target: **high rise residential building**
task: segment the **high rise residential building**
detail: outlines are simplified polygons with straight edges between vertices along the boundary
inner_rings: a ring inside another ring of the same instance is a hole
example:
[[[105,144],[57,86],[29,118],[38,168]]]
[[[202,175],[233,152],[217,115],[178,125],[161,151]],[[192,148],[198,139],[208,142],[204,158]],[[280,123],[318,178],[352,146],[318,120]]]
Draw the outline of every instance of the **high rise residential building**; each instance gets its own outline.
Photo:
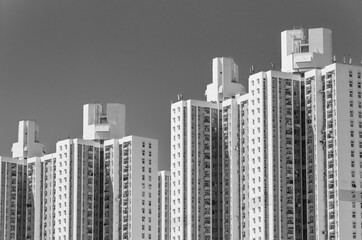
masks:
[[[214,235],[218,234],[220,227],[216,227],[222,223],[221,218],[221,194],[221,180],[219,176],[221,172],[217,166],[221,164],[219,159],[220,149],[213,147],[212,142],[216,144],[219,131],[218,114],[218,104],[207,102],[189,100],[187,101],[180,101],[172,104],[171,123],[171,206],[171,233],[172,239],[196,239],[200,238],[209,239]],[[216,142],[211,140],[216,138]],[[214,174],[214,179],[210,176]],[[212,171],[213,166],[215,171]]]
[[[0,216],[1,231],[0,239],[114,239],[154,239],[158,237],[158,228],[157,213],[158,209],[157,182],[158,158],[158,143],[155,139],[133,136],[125,136],[125,107],[121,104],[88,104],[83,107],[84,125],[83,139],[67,139],[56,142],[56,153],[44,155],[44,147],[39,142],[38,126],[32,121],[23,121],[19,123],[19,141],[12,146],[13,158],[0,157],[0,179],[1,183]]]
[[[249,78],[248,115],[248,131],[243,133],[248,136],[248,149],[246,153],[248,157],[248,180],[247,184],[249,189],[247,201],[249,206],[247,207],[249,227],[242,232],[245,239],[306,239],[303,235],[304,222],[303,216],[305,209],[303,205],[304,194],[302,177],[305,177],[303,173],[305,169],[303,155],[304,142],[303,133],[304,100],[303,98],[304,84],[300,75],[276,71],[254,73]]]
[[[30,197],[32,191],[36,191],[39,189],[34,189],[41,185],[39,183],[35,186],[35,182],[30,177],[28,181],[28,172],[27,159],[36,156],[43,156],[44,152],[44,146],[39,141],[39,130],[35,121],[25,120],[27,121],[20,121],[18,131],[18,142],[14,143],[12,149],[13,158],[4,157],[0,157],[0,209],[0,239],[35,239],[34,236],[38,236],[34,226],[34,214],[33,202],[29,202]],[[37,223],[39,223],[39,218],[36,218]]]
[[[208,101],[188,100],[181,100],[172,104],[171,109],[171,199],[172,203],[171,212],[171,239],[221,239],[229,237],[233,231],[238,232],[238,227],[233,220],[235,211],[240,204],[235,195],[239,184],[233,179],[238,177],[232,174],[237,170],[231,167],[237,164],[237,159],[229,156],[228,152],[232,147],[223,142],[223,127],[222,123],[223,109],[223,100],[245,93],[244,87],[238,82],[238,67],[231,58],[214,58],[213,63],[213,83],[207,86],[206,95]],[[237,130],[228,130],[236,136]]]
[[[179,99],[171,107],[171,239],[296,239],[358,239],[362,237],[361,227],[362,207],[361,203],[362,171],[362,140],[358,140],[362,135],[362,96],[361,67],[348,64],[337,64],[332,56],[332,35],[330,30],[322,28],[288,30],[281,33],[282,71],[271,70],[250,74],[248,94],[239,83],[237,65],[229,58],[217,58],[213,60],[213,82],[207,86],[205,101]]]
[[[164,171],[166,170],[162,171],[159,171],[158,174],[158,239],[161,240],[170,240],[171,238],[171,227],[170,223],[171,217],[171,180],[170,171]]]
[[[133,136],[127,136],[120,139],[105,141],[104,146],[105,153],[103,174],[104,178],[103,200],[104,202],[103,213],[104,225],[109,230],[107,235],[103,239],[158,239],[158,186],[157,182],[158,160],[158,144],[157,140],[148,138]]]
[[[309,198],[307,199],[315,202],[315,227],[316,239],[362,239],[362,114],[362,67],[347,64],[333,63],[321,69],[316,69],[305,73],[306,85],[306,114],[307,130],[306,134],[308,155],[307,161],[314,164],[314,171],[310,173],[315,178],[315,199]]]

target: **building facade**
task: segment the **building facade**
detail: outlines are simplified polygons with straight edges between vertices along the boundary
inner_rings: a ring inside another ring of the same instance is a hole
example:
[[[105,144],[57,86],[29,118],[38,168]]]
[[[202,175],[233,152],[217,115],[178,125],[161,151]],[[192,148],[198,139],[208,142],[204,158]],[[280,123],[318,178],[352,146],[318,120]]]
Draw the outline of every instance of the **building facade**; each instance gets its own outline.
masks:
[[[125,136],[125,107],[121,104],[86,104],[84,108],[84,139],[67,139],[56,142],[56,153],[44,155],[44,147],[39,142],[38,126],[32,121],[20,121],[19,126],[19,141],[13,144],[13,158],[0,157],[0,176],[1,185],[0,211],[0,222],[1,226],[0,239],[102,239],[106,240],[115,239],[158,239],[158,227],[157,214],[158,210],[157,181],[158,159],[158,143],[155,139],[133,136]]]
[[[237,135],[237,126],[234,114],[234,128],[227,129],[229,125],[223,125],[223,104],[223,100],[245,93],[245,89],[238,81],[238,67],[231,58],[215,58],[213,62],[213,83],[209,84],[205,93],[208,101],[188,100],[181,100],[172,104],[171,109],[171,206],[171,239],[227,239],[232,236],[233,232],[239,232],[239,227],[234,221],[239,215],[234,211],[239,205],[237,194],[238,183],[234,174],[237,170],[230,166],[237,166],[237,156],[228,154],[234,149],[228,141],[224,143],[223,134],[231,133],[234,142]],[[231,202],[229,198],[235,196]]]
[[[296,239],[361,239],[361,172],[362,142],[359,138],[362,133],[362,99],[361,67],[348,64],[337,64],[332,56],[332,33],[327,28],[287,30],[281,33],[282,71],[251,72],[248,93],[238,83],[237,66],[230,58],[217,58],[213,60],[213,83],[207,86],[205,101],[179,99],[171,107],[171,239]]]
[[[316,239],[362,239],[362,224],[361,220],[362,214],[361,206],[362,168],[362,83],[361,75],[362,67],[345,64],[334,63],[326,66],[324,68],[306,72],[305,76],[307,89],[306,98],[308,109],[307,121],[310,129],[308,137],[312,154],[309,156],[314,160],[315,168],[313,173],[315,178],[315,220]]]
[[[158,144],[157,140],[148,138],[133,136],[128,136],[121,139],[115,140],[107,140],[104,144],[105,157],[104,162],[104,178],[105,186],[103,190],[104,200],[103,214],[104,224],[108,230],[104,235],[104,239],[158,239],[158,186],[157,182],[158,160]]]

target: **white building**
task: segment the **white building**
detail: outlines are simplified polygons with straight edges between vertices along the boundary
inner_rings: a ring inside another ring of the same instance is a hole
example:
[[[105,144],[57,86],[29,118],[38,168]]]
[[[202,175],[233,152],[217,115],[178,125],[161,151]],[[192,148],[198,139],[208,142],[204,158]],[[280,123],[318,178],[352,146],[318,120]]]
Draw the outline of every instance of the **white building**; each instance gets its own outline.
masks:
[[[183,100],[173,103],[171,107],[171,233],[171,239],[227,239],[239,233],[239,225],[232,220],[239,218],[239,213],[234,210],[239,208],[240,203],[237,196],[237,189],[239,185],[234,174],[238,159],[235,155],[223,154],[234,151],[232,146],[224,142],[223,131],[230,132],[234,140],[237,135],[237,129],[230,129],[222,124],[223,108],[222,101],[245,92],[244,88],[238,81],[238,73],[237,66],[231,58],[215,58],[213,62],[213,83],[207,86],[206,95],[208,101],[188,100]]]
[[[249,78],[249,92],[245,93],[244,88],[237,82],[237,66],[231,59],[221,58],[213,59],[213,83],[208,85],[206,92],[207,101],[185,100],[180,99],[171,105],[171,239],[288,239],[361,239],[362,210],[362,174],[362,130],[362,96],[361,67],[333,63],[331,30],[318,28],[314,29],[295,29],[282,32],[282,71],[269,71],[252,74]]]
[[[158,235],[158,239],[161,240],[170,240],[171,238],[171,182],[171,178],[170,171],[164,171],[159,171],[158,174]]]
[[[158,239],[158,198],[157,194],[158,146],[157,140],[148,138],[132,136],[125,136],[125,107],[121,104],[88,104],[84,106],[84,126],[83,139],[67,139],[56,142],[56,153],[44,155],[44,147],[39,142],[38,127],[34,121],[23,121],[19,123],[19,141],[13,144],[13,158],[0,157],[0,190],[1,194],[0,203],[0,222],[1,226],[0,239],[79,239],[83,238],[92,239]]]
[[[335,63],[312,71],[305,72],[306,88],[307,124],[310,131],[308,136],[309,147],[314,151],[310,156],[310,160],[314,160],[315,192],[315,210],[316,239],[362,239],[362,233],[362,117],[362,81],[361,77],[362,67]]]
[[[27,159],[31,157],[39,157],[44,155],[44,148],[43,144],[39,143],[39,130],[36,122],[28,120],[19,121],[18,134],[18,142],[14,143],[12,149],[13,158],[0,157],[0,230],[0,239],[37,239],[39,236],[40,228],[35,229],[35,225],[40,223],[40,217],[34,210],[35,206],[39,207],[39,201],[34,201],[33,191],[39,193],[39,188],[41,184],[38,179],[36,180],[28,176],[28,171],[32,172],[33,164],[27,165]]]
[[[332,63],[332,42],[330,29],[312,29],[306,30],[298,29],[282,32],[282,70],[292,72],[300,72],[305,85],[305,134],[306,138],[305,159],[305,178],[301,179],[305,186],[305,199],[303,203],[304,217],[307,221],[304,235],[311,239],[362,239],[361,224],[361,197],[362,177],[361,173],[362,145],[362,98],[361,67],[344,64]],[[293,46],[301,51],[292,50]],[[308,49],[306,53],[301,49]]]
[[[304,170],[303,151],[303,128],[304,84],[300,75],[275,71],[255,73],[249,77],[248,130],[248,149],[247,154],[249,158],[248,169],[248,200],[249,206],[247,207],[249,227],[245,229],[245,239],[307,239],[303,234],[304,223],[303,186],[302,179]]]
[[[305,136],[312,136],[319,133],[308,128],[311,123],[309,119],[310,113],[308,109],[314,105],[310,103],[305,78],[309,71],[315,71],[332,62],[332,47],[331,30],[320,28],[318,29],[295,29],[282,32],[282,72],[276,71],[261,72],[249,76],[248,111],[248,154],[249,159],[248,170],[248,207],[245,214],[249,227],[245,229],[245,239],[316,239],[316,221],[318,221],[315,197],[321,197],[315,188],[314,167],[319,164],[317,158],[310,158],[314,150],[309,147],[313,141]]]
[[[158,186],[157,182],[158,160],[158,144],[157,140],[148,138],[133,136],[129,136],[119,139],[105,140],[104,147],[105,156],[104,161],[104,180],[103,197],[104,195],[103,222],[105,227],[104,234],[104,239],[158,239],[158,197],[157,192]]]

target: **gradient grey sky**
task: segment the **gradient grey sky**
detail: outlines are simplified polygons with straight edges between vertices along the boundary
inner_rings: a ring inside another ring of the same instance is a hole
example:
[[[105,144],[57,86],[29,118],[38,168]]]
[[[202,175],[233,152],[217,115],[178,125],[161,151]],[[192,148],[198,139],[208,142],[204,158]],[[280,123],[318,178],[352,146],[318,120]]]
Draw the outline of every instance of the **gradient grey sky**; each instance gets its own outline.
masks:
[[[67,137],[69,132],[71,138],[82,137],[82,104],[98,102],[117,102],[126,104],[127,134],[137,135],[159,139],[159,169],[169,169],[170,99],[176,99],[176,93],[183,93],[184,98],[203,99],[206,86],[211,80],[211,58],[222,56],[233,57],[239,66],[240,80],[246,87],[251,63],[257,71],[270,69],[270,62],[275,62],[276,69],[280,69],[280,32],[294,26],[330,28],[333,32],[333,49],[338,61],[342,61],[343,55],[352,54],[354,64],[360,64],[362,57],[362,1],[353,0],[349,1],[242,1],[99,1],[67,0],[56,1],[42,0],[0,0],[0,155],[10,156],[11,144],[16,141],[18,120],[35,119],[40,127],[40,137],[48,153],[55,151],[56,141]]]

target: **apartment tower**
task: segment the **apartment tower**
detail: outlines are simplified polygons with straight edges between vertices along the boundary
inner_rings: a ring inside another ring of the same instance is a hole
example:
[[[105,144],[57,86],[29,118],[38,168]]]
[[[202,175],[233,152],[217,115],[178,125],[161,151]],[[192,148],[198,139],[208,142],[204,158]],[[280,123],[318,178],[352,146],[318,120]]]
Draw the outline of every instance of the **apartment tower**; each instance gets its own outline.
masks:
[[[237,138],[237,129],[225,129],[229,126],[223,126],[223,101],[245,93],[245,89],[238,81],[238,67],[231,58],[214,58],[213,63],[213,82],[208,85],[205,94],[208,101],[186,100],[180,99],[171,105],[171,235],[171,239],[228,239],[234,232],[238,232],[239,226],[232,219],[238,218],[233,215],[240,204],[238,196],[237,168],[237,156],[229,153],[235,151],[233,146],[224,141],[223,135],[224,131],[234,136],[229,139]]]
[[[300,28],[281,32],[282,71],[271,70],[251,74],[249,78],[249,89],[247,94],[238,82],[236,64],[229,58],[217,58],[213,60],[213,82],[207,86],[206,95],[207,101],[187,100],[179,99],[171,107],[171,239],[295,239],[361,239],[361,183],[362,135],[362,96],[361,67],[345,63],[336,63],[332,53],[332,35],[330,30],[322,28],[310,29]]]
[[[44,147],[39,142],[38,126],[32,121],[23,121],[19,123],[19,141],[13,144],[13,158],[0,157],[0,172],[1,190],[0,209],[1,215],[0,222],[1,226],[0,239],[153,239],[157,238],[158,223],[156,218],[158,209],[157,188],[158,148],[157,140],[134,136],[125,136],[125,106],[121,104],[88,104],[83,106],[83,139],[65,139],[57,142],[55,153],[44,155]]]

